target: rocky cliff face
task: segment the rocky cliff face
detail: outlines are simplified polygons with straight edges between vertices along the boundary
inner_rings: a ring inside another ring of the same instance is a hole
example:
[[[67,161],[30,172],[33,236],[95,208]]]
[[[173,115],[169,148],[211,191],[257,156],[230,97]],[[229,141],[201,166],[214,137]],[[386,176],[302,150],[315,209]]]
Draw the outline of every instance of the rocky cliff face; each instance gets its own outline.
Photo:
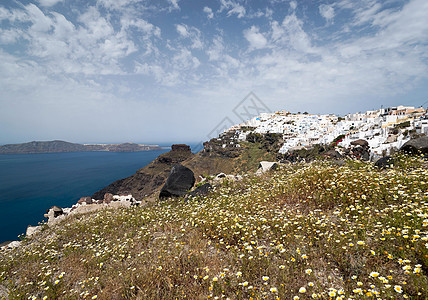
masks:
[[[91,198],[98,199],[103,199],[105,194],[108,193],[120,195],[123,194],[132,194],[135,199],[140,200],[158,190],[165,182],[173,165],[180,163],[188,159],[190,159],[195,156],[191,151],[189,146],[185,145],[173,145],[172,150],[159,156],[155,160],[145,167],[139,170],[133,175],[116,181],[99,191],[93,194]]]

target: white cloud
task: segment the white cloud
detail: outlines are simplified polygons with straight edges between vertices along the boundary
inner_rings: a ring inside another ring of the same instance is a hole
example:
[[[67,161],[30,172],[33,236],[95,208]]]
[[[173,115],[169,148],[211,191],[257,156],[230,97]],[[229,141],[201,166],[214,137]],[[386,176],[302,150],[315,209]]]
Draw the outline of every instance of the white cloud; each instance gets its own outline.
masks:
[[[359,25],[363,25],[363,24],[371,22],[382,7],[383,6],[379,3],[373,2],[366,3],[362,2],[364,4],[354,10],[355,14],[354,22],[353,24],[354,26]]]
[[[31,30],[37,32],[46,32],[50,30],[52,28],[53,24],[52,20],[43,13],[38,7],[33,4],[29,4],[26,8],[26,10],[32,23]]]
[[[290,5],[289,3],[291,9],[294,10],[297,8],[297,2],[295,1],[290,1]]]
[[[191,48],[198,49],[202,49],[203,47],[203,43],[201,40],[201,34],[200,30],[194,27],[185,25],[186,24],[176,24],[176,29],[179,34],[182,38],[189,38],[191,42]]]
[[[113,10],[120,10],[129,5],[138,2],[142,1],[140,0],[119,0],[121,1],[113,0],[97,0],[97,4],[102,6],[108,9]]]
[[[199,67],[200,63],[200,61],[195,57],[192,54],[188,49],[182,48],[175,56],[174,54],[173,61],[175,65],[176,65],[179,70],[192,69]]]
[[[252,26],[251,28],[244,31],[244,36],[250,44],[250,49],[261,49],[265,47],[267,43],[267,41],[263,34],[259,32],[259,28],[255,26]]]
[[[19,39],[24,33],[22,30],[16,28],[12,29],[1,29],[0,27],[0,44],[11,44],[16,43]]]
[[[313,53],[318,51],[311,45],[311,40],[307,33],[303,29],[303,21],[301,20],[293,13],[293,14],[286,16],[281,25],[276,21],[272,22],[272,41],[275,46],[281,48],[285,47],[288,48],[290,47],[296,50],[301,51],[305,53]]]
[[[40,4],[41,5],[47,7],[53,6],[54,5],[60,2],[62,2],[65,0],[37,0]]]
[[[172,7],[170,8],[173,10],[180,10],[180,8],[178,4],[178,1],[180,0],[168,0],[170,3]]]
[[[208,56],[210,61],[214,61],[218,60],[223,57],[223,52],[225,48],[223,44],[223,39],[219,36],[215,36],[212,44],[206,52]]]
[[[232,16],[230,15],[236,14],[237,16],[237,18],[241,18],[245,16],[246,12],[246,11],[245,7],[233,1],[229,0],[220,0],[221,4],[219,11],[220,12],[227,10],[227,16]]]
[[[332,22],[335,15],[334,9],[332,5],[329,5],[323,4],[319,6],[319,11],[321,15],[328,23]]]
[[[154,36],[159,38],[161,35],[161,30],[159,27],[155,26],[152,24],[143,19],[131,19],[123,17],[122,17],[120,21],[122,26],[122,29],[127,29],[131,27],[134,27],[146,34],[143,38],[150,38],[148,37]]]
[[[207,15],[207,17],[208,19],[212,19],[214,16],[213,12],[211,8],[206,6],[206,7],[203,8],[203,13],[204,11]]]
[[[1,9],[0,15],[9,20],[14,26],[10,29],[1,29],[2,36],[0,43],[13,43],[20,39],[26,40],[28,45],[24,50],[27,54],[41,58],[46,59],[47,67],[55,73],[112,74],[121,74],[125,72],[122,65],[122,60],[131,54],[140,50],[145,51],[146,55],[158,51],[152,40],[160,37],[161,32],[160,28],[140,18],[136,19],[127,15],[120,18],[120,27],[115,29],[108,17],[103,17],[96,7],[88,7],[86,11],[79,15],[75,24],[59,13],[53,12],[46,14],[33,4],[29,4],[22,9],[7,10]],[[135,44],[131,29],[132,27],[143,33],[138,37],[146,42],[140,45]],[[25,22],[30,25],[26,32],[19,28],[19,22]]]
[[[184,37],[188,37],[189,35],[189,33],[187,29],[187,26],[182,24],[177,24],[176,27],[177,32],[182,36]]]
[[[239,5],[234,6],[232,9],[228,11],[227,15],[229,16],[233,14],[236,14],[237,16],[237,18],[241,18],[245,16],[246,10],[243,6]]]

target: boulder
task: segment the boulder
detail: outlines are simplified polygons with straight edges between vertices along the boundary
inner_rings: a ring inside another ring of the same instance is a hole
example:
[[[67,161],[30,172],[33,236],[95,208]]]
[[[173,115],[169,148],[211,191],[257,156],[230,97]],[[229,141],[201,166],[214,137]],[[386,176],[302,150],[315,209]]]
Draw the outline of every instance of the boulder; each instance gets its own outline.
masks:
[[[13,249],[19,247],[21,245],[21,241],[10,241],[12,242],[7,242],[3,243],[0,245],[2,249]]]
[[[204,196],[208,194],[212,189],[213,188],[211,184],[210,183],[206,183],[198,187],[188,194],[188,197]]]
[[[340,167],[345,165],[345,161],[341,159],[337,160],[333,160],[332,163],[332,164],[337,166]]]
[[[77,203],[80,204],[92,204],[93,201],[91,197],[83,197],[79,199]]]
[[[52,223],[55,219],[56,218],[64,214],[63,209],[57,206],[53,206],[45,212],[47,212],[47,213],[43,215],[48,219],[48,223]]]
[[[333,149],[329,150],[323,153],[322,155],[325,157],[333,159],[340,159],[342,156],[339,152]]]
[[[113,201],[114,201],[113,194],[109,193],[105,193],[104,196],[103,202],[107,204],[108,204]]]
[[[226,177],[226,174],[222,173],[218,173],[220,174],[216,175],[215,179],[218,179],[216,180],[221,179]]]
[[[275,170],[277,170],[279,167],[278,163],[275,162],[261,161],[258,168],[257,173],[264,173],[268,171]]]
[[[57,206],[53,206],[49,209],[53,211],[54,215],[55,218],[63,214],[64,213],[62,208],[61,208]],[[46,211],[49,212],[49,211],[50,210]]]
[[[362,139],[357,139],[359,140],[353,141],[352,140],[351,145],[356,146],[368,147],[369,145],[369,144],[366,140]]]
[[[369,161],[370,157],[370,153],[367,151],[363,151],[361,155],[361,159],[364,161]]]
[[[401,151],[413,154],[417,154],[421,153],[425,154],[428,153],[428,136],[424,136],[410,140],[403,145],[400,149],[400,151]]]
[[[160,192],[159,199],[164,199],[170,197],[180,197],[185,195],[193,186],[195,182],[195,179],[193,171],[186,167],[182,165],[178,164],[173,167],[168,177],[166,182],[162,188]]]
[[[389,156],[386,156],[381,158],[375,162],[375,166],[380,169],[383,169],[388,168],[392,166],[394,162],[394,160],[393,158]]]
[[[42,227],[40,226],[28,226],[26,232],[25,236],[29,237],[39,232],[40,232]]]

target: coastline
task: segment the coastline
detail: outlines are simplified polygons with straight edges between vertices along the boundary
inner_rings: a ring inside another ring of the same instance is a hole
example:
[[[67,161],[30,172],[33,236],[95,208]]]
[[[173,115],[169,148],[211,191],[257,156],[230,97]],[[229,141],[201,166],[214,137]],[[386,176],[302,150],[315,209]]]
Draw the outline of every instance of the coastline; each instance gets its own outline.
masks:
[[[0,219],[1,217],[0,228],[2,232],[0,242],[15,240],[18,236],[26,231],[27,225],[35,225],[43,220],[43,215],[49,207],[56,205],[64,207],[70,207],[78,201],[82,196],[91,194],[118,179],[134,174],[137,170],[153,161],[158,155],[167,151],[167,149],[127,153],[95,152],[53,153],[23,154],[10,154],[0,156]]]

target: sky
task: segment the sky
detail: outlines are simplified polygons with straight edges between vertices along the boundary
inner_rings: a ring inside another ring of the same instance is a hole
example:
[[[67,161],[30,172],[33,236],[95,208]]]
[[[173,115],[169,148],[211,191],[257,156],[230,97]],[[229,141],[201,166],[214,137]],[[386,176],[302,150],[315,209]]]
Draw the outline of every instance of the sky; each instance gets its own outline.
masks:
[[[106,0],[1,0],[0,5],[0,144],[59,139],[78,143],[105,143],[128,142],[151,143],[196,142],[206,140],[225,124],[241,123],[240,115],[236,113],[236,108],[250,111],[256,102],[267,111],[280,111],[345,114],[399,105],[420,106],[428,102],[428,0],[358,0],[319,1],[311,0],[292,1],[286,0]],[[262,111],[253,109],[252,115]]]

